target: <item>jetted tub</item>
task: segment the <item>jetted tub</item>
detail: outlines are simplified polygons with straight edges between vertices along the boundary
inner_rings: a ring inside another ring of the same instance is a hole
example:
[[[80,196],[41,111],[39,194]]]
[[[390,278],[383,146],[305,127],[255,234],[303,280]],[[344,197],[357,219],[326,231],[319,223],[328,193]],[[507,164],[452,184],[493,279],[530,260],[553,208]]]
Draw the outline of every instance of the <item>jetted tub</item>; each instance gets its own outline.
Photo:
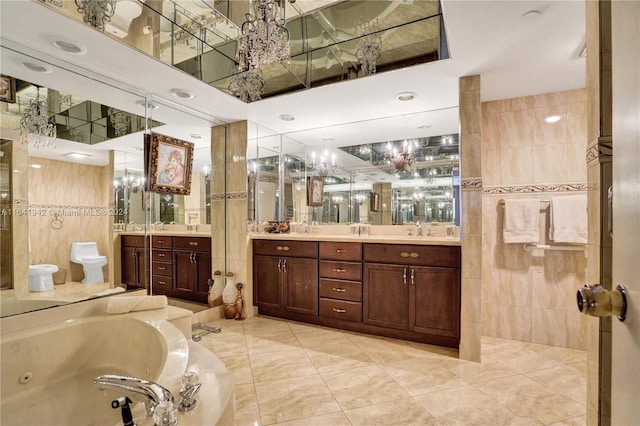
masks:
[[[202,388],[196,398],[201,401],[196,409],[187,413],[178,412],[179,425],[198,425],[224,423],[228,420],[233,421],[233,376],[212,353],[193,342],[189,342],[179,329],[166,320],[142,319],[129,314],[83,317],[3,336],[0,343],[2,360],[0,422],[3,426],[44,424],[57,425],[122,425],[121,409],[111,409],[111,401],[125,394],[98,389],[93,380],[97,376],[107,374],[120,374],[153,381],[167,388],[173,393],[176,407],[180,400],[179,390],[180,380],[185,371],[194,370],[201,375]],[[153,419],[147,416],[143,404],[135,402],[132,411],[136,425],[153,425]]]

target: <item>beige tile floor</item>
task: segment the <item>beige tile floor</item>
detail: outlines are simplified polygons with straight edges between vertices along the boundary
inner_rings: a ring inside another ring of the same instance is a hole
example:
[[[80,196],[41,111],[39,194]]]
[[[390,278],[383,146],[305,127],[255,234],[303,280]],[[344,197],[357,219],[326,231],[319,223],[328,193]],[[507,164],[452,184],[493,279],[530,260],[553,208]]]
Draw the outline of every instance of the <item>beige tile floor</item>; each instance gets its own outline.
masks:
[[[526,425],[531,424],[586,425],[586,353],[581,351],[487,337],[482,339],[482,364],[459,360],[456,351],[433,346],[348,332],[265,317],[255,317],[242,321],[219,319],[207,324],[222,327],[222,333],[207,335],[199,342],[215,353],[235,375],[235,400],[237,425],[486,425]]]

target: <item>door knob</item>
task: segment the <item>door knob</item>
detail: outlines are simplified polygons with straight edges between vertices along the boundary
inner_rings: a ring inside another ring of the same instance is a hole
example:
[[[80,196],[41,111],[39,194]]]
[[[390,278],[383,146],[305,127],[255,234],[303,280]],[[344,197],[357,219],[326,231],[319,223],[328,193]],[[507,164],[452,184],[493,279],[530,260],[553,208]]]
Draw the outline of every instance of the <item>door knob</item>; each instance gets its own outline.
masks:
[[[577,303],[579,311],[587,315],[599,317],[604,317],[614,315],[621,321],[625,320],[627,305],[627,293],[624,285],[618,285],[615,290],[608,291],[598,284],[588,284],[577,291]]]

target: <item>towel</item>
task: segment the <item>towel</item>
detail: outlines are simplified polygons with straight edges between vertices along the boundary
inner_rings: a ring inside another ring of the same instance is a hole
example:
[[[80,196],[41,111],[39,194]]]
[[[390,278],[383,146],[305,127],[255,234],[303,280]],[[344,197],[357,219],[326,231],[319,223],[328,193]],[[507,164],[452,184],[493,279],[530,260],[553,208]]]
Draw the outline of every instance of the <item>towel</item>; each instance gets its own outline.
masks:
[[[549,238],[557,243],[587,244],[587,229],[588,225],[587,216],[587,197],[584,193],[580,195],[562,196],[553,197],[551,201],[551,208]]]
[[[505,243],[539,243],[539,229],[540,199],[515,199],[513,200],[505,200],[505,206],[503,232],[503,239]]]
[[[109,298],[109,304],[108,302],[107,312],[111,314],[120,314],[135,311],[140,311],[164,308],[168,305],[166,296],[163,295],[159,296],[131,296],[113,297]]]

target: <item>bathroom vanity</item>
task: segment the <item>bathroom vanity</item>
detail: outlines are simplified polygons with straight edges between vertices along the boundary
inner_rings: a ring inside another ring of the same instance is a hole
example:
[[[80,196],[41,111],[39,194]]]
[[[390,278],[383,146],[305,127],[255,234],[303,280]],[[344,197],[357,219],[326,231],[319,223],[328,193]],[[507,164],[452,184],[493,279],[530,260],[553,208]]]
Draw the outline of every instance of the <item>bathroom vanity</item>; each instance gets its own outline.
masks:
[[[206,304],[208,295],[208,280],[211,276],[212,263],[211,258],[211,237],[202,235],[161,233],[156,235],[149,235],[121,234],[121,280],[129,287],[144,288],[150,277],[153,288],[153,293]],[[149,254],[145,259],[145,244]],[[147,265],[145,274],[145,264]]]
[[[400,238],[338,238],[304,235],[253,235],[253,284],[254,304],[261,314],[354,331],[457,348],[460,336],[460,295],[461,269],[460,242],[455,240],[417,239],[408,242]]]

